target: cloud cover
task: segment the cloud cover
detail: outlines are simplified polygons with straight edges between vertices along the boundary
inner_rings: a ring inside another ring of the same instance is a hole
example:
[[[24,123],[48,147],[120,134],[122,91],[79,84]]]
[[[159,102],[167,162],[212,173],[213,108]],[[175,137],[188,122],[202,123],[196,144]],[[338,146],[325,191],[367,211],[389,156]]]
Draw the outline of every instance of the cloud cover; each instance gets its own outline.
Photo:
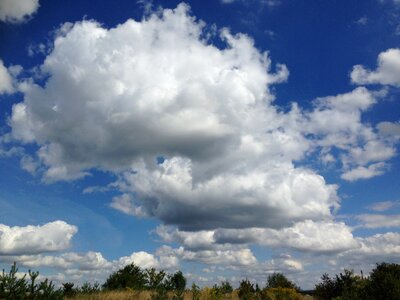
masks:
[[[180,260],[251,266],[256,260],[248,245],[255,244],[317,254],[347,253],[381,238],[369,241],[356,239],[347,225],[335,221],[335,212],[339,207],[338,186],[329,183],[315,170],[301,166],[302,160],[314,154],[324,164],[337,166],[344,180],[353,181],[383,174],[390,167],[388,162],[396,153],[398,123],[384,122],[375,127],[362,121],[362,114],[372,108],[385,95],[360,86],[349,92],[312,100],[310,109],[303,109],[295,103],[286,111],[275,105],[269,86],[286,81],[290,73],[284,65],[273,65],[267,53],[260,52],[248,35],[231,33],[225,28],[210,38],[204,23],[191,16],[187,5],[181,4],[175,10],[165,9],[140,21],[129,20],[109,30],[92,20],[63,25],[55,39],[53,48],[40,67],[40,75],[49,79],[42,85],[29,80],[18,85],[25,101],[14,105],[9,122],[13,139],[23,145],[37,147],[37,152],[22,159],[21,164],[30,170],[34,168],[45,182],[79,179],[90,174],[93,169],[109,171],[117,175],[118,180],[110,185],[122,193],[113,198],[110,206],[124,213],[140,217],[154,217],[177,230],[162,237],[184,246],[177,248],[160,248],[158,260],[144,253],[135,254],[135,259],[147,266]],[[302,269],[300,262],[287,259],[294,269]],[[108,264],[92,252],[91,257],[101,265]],[[217,39],[225,46],[218,47],[212,44],[211,39]]]

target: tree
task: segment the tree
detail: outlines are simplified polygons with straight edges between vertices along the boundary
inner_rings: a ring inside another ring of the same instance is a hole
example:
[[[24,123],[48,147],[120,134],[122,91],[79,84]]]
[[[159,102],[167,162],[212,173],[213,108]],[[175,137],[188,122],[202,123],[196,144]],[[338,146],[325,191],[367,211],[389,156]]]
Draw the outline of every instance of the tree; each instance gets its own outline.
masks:
[[[369,299],[381,300],[385,299],[398,300],[400,299],[400,265],[392,263],[379,263],[372,271],[366,288]]]
[[[298,290],[300,289],[296,286],[296,284],[287,279],[282,273],[274,273],[268,276],[267,281],[266,288],[288,288]]]
[[[344,273],[340,273],[339,275],[335,275],[335,278],[330,278],[328,274],[324,274],[322,277],[322,282],[316,285],[315,290],[315,298],[322,300],[327,300],[339,298],[344,300],[363,299],[365,298],[365,288],[367,280],[355,275],[354,275],[353,271],[348,270],[344,270]]]
[[[158,271],[154,268],[150,268],[152,269],[146,269],[147,283],[148,288],[152,290],[156,290],[162,288],[164,288],[164,279],[166,275],[166,274],[163,270],[159,271]]]
[[[170,285],[173,290],[180,291],[184,291],[186,286],[186,279],[181,271],[177,271],[177,272],[173,274],[170,278]]]
[[[3,270],[2,274],[0,274],[0,299],[28,299],[45,300],[50,299],[55,300],[62,299],[63,295],[62,291],[60,289],[56,289],[53,283],[46,278],[38,284],[35,282],[40,273],[36,272],[32,272],[30,269],[28,272],[30,278],[26,280],[27,274],[25,274],[21,277],[17,276],[18,270],[16,263],[14,263],[11,268],[9,273],[7,273]]]
[[[254,299],[254,295],[255,291],[253,284],[247,279],[241,281],[239,286],[238,293],[239,298],[243,300],[250,300]]]
[[[147,280],[146,275],[141,269],[141,268],[132,263],[117,271],[111,274],[103,285],[104,289],[123,289],[128,287],[133,289],[142,290],[146,288]]]

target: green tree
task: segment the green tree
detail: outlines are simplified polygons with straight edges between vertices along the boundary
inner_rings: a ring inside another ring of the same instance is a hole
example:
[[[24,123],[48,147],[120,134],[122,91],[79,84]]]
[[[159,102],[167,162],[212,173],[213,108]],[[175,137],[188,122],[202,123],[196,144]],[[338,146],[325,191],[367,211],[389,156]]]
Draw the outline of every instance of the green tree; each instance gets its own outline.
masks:
[[[103,285],[104,288],[112,290],[115,289],[119,289],[130,288],[138,290],[142,290],[146,288],[147,281],[147,277],[145,273],[141,269],[141,268],[132,263],[117,271],[111,274]]]
[[[192,299],[193,300],[200,300],[200,296],[201,294],[199,286],[198,286],[193,282],[191,287]]]
[[[296,286],[296,284],[287,279],[282,273],[274,273],[268,276],[267,281],[266,288],[288,288],[298,290],[300,289]]]
[[[382,300],[390,299],[391,300],[400,300],[400,265],[392,263],[380,263],[372,270],[367,286],[366,291],[369,299]]]
[[[251,300],[255,298],[255,289],[252,283],[247,279],[241,281],[238,290],[238,295],[240,299],[245,300]]]

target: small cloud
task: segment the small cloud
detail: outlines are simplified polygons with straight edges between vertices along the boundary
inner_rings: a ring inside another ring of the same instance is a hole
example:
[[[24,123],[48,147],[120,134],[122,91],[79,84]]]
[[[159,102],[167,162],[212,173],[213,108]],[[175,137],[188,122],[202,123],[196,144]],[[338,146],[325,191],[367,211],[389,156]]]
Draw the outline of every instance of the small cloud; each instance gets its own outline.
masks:
[[[400,227],[400,215],[392,215],[372,214],[364,214],[356,216],[356,219],[360,221],[361,223],[360,227],[372,229],[379,228],[387,228]]]
[[[384,174],[384,173],[387,168],[387,164],[383,162],[372,164],[371,165],[367,167],[361,166],[358,167],[350,170],[344,173],[341,177],[343,179],[347,181],[355,181],[361,179],[367,179]]]
[[[376,70],[370,70],[361,65],[354,66],[350,76],[353,83],[360,85],[376,84],[389,85],[400,87],[400,49],[396,48],[392,48],[380,53],[378,57],[377,66]]]
[[[364,16],[360,18],[356,21],[355,22],[356,24],[361,25],[366,25],[368,22],[368,18],[365,16]]]
[[[379,212],[383,212],[395,207],[396,205],[397,207],[400,203],[400,201],[384,201],[380,202],[376,202],[368,206],[367,208],[373,211]]]

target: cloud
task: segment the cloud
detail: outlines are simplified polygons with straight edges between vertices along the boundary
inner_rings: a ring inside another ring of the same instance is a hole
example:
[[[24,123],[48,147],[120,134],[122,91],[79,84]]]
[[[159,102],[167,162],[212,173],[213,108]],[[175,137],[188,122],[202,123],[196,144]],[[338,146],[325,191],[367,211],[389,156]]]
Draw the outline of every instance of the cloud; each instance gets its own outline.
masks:
[[[400,49],[393,48],[380,53],[378,57],[378,65],[376,70],[372,71],[367,69],[362,65],[358,65],[354,66],[350,76],[353,83],[358,84],[375,84],[392,85],[398,87],[400,86]]]
[[[354,169],[348,171],[343,174],[342,174],[341,178],[348,181],[353,181],[361,179],[367,179],[380,175],[382,175],[385,171],[387,167],[388,166],[384,163],[374,163],[376,164],[372,164],[367,167],[360,166]]]
[[[174,256],[182,260],[186,261],[195,262],[199,262],[210,265],[242,266],[246,266],[253,265],[257,262],[257,260],[251,250],[247,248],[234,248],[222,250],[199,250],[195,251],[186,249],[183,247],[176,248],[174,249],[168,246],[164,246],[157,250],[158,255],[168,256]]]
[[[41,161],[47,168],[44,179],[48,181],[77,179],[89,174],[81,170],[95,167],[115,171],[129,167],[137,158],[161,155],[170,156],[180,155],[205,162],[210,156],[222,156],[232,147],[236,148],[241,142],[243,131],[256,129],[263,113],[263,106],[273,99],[266,88],[270,84],[284,81],[288,75],[286,67],[278,64],[278,74],[266,73],[272,66],[266,53],[260,53],[253,45],[253,41],[246,35],[231,35],[228,30],[222,30],[220,34],[227,47],[221,50],[209,44],[202,37],[203,24],[188,15],[188,7],[182,3],[176,10],[164,10],[163,16],[153,16],[141,22],[130,20],[111,30],[104,29],[94,21],[79,22],[55,40],[54,50],[49,54],[41,69],[50,76],[45,87],[27,83],[24,92],[27,100],[14,106],[11,121],[14,137],[25,143],[37,142],[40,146],[38,153]]]
[[[377,126],[378,129],[380,134],[387,137],[392,138],[396,140],[400,139],[400,123],[398,122],[380,122]]]
[[[325,184],[324,179],[309,170],[294,167],[289,164],[279,164],[275,166],[259,163],[259,167],[240,173],[244,169],[223,173],[197,183],[192,171],[194,167],[190,160],[181,158],[166,159],[162,164],[153,167],[152,171],[145,167],[136,169],[133,173],[125,173],[124,178],[127,191],[135,192],[135,199],[140,200],[141,205],[138,209],[158,218],[168,224],[178,225],[181,229],[190,230],[210,229],[219,227],[228,228],[255,227],[282,227],[296,220],[329,218],[331,214],[330,208],[337,206],[336,187]]]
[[[7,93],[12,93],[14,90],[13,85],[12,78],[6,67],[5,67],[3,62],[0,58],[0,94]]]
[[[355,218],[361,222],[360,227],[367,228],[383,228],[400,227],[400,215],[395,215],[369,214],[361,214],[363,215],[359,215]]]
[[[37,174],[47,183],[64,180],[75,180],[91,174],[93,169],[109,172],[117,180],[105,187],[89,187],[83,192],[117,190],[120,194],[113,197],[110,207],[135,217],[153,217],[165,225],[155,230],[166,243],[178,243],[178,248],[162,247],[154,254],[139,252],[110,262],[97,253],[58,255],[55,259],[40,257],[45,263],[68,266],[71,276],[96,272],[107,266],[117,266],[134,261],[146,266],[175,267],[180,260],[237,267],[254,266],[257,262],[250,246],[257,245],[289,252],[322,256],[355,252],[365,241],[354,237],[350,227],[333,219],[340,203],[337,193],[338,186],[327,183],[317,170],[302,166],[308,163],[310,157],[321,157],[322,163],[337,165],[343,179],[350,181],[381,175],[390,167],[389,160],[396,155],[397,123],[381,122],[377,126],[363,122],[362,114],[370,110],[385,95],[360,86],[349,92],[312,100],[310,109],[302,109],[296,102],[286,112],[275,105],[271,85],[286,81],[290,73],[283,64],[273,65],[267,52],[260,52],[246,34],[233,34],[227,29],[219,29],[220,48],[208,41],[205,23],[190,16],[188,5],[182,4],[175,9],[162,10],[139,21],[129,20],[109,30],[92,20],[66,24],[58,31],[54,44],[39,69],[47,82],[38,84],[33,77],[20,84],[25,101],[14,104],[9,122],[13,143],[38,151],[21,159],[22,168]],[[294,271],[304,270],[306,264],[293,256],[270,262],[268,271],[281,266]]]
[[[381,212],[387,211],[388,210],[398,205],[399,205],[400,202],[398,201],[384,201],[380,202],[375,202],[368,206],[368,208],[374,211]]]
[[[11,0],[0,0],[0,21],[12,23],[19,23],[27,21],[31,15],[32,16],[36,12],[39,7],[39,0],[17,0],[19,1]]]
[[[68,224],[63,221],[56,221],[47,223],[41,226],[36,226],[30,225],[23,227],[16,226],[12,227],[2,224],[0,224],[0,255],[11,255],[34,254],[45,252],[61,251],[67,249],[70,245],[71,240],[77,231],[77,227]]]
[[[350,228],[343,223],[339,222],[328,221],[314,222],[310,220],[297,223],[292,226],[280,229],[258,228],[234,229],[220,229],[205,231],[189,232],[191,231],[183,231],[165,226],[159,226],[156,231],[163,241],[169,243],[175,242],[183,245],[185,249],[193,251],[212,250],[225,250],[242,245],[261,245],[266,247],[279,249],[286,248],[302,252],[317,253],[327,253],[342,252],[351,249],[358,248],[359,244],[353,235]]]

